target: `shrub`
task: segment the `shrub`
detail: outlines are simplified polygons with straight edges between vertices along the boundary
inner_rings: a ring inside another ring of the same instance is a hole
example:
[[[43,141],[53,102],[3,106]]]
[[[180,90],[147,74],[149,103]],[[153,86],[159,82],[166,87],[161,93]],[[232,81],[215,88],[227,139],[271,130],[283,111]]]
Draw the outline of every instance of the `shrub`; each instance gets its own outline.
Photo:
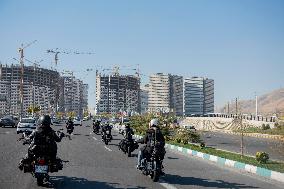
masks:
[[[264,152],[257,152],[256,155],[256,160],[260,163],[267,163],[268,159],[269,161],[269,157],[268,153]]]
[[[200,142],[200,135],[197,133],[190,131],[186,129],[182,128],[183,129],[178,129],[175,134],[173,138],[174,138],[174,140],[178,142],[179,141],[184,144],[186,144],[190,142],[194,142],[195,143]]]
[[[262,130],[266,130],[270,129],[270,125],[268,124],[264,125],[266,124],[262,124]]]

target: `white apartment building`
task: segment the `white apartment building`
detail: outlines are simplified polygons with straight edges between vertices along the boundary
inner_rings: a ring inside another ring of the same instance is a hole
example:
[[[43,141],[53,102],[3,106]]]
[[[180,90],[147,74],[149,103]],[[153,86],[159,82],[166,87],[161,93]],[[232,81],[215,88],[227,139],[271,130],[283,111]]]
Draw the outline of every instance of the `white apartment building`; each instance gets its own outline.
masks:
[[[183,77],[174,75],[161,73],[157,73],[150,76],[149,87],[149,95],[148,106],[149,112],[156,112],[165,113],[172,112],[176,114],[177,115],[182,115],[183,113]]]
[[[183,94],[184,98],[184,114],[185,116],[189,116],[193,114],[197,115],[201,115],[214,112],[214,80],[206,78],[200,77],[191,77],[193,78],[188,78],[184,79],[184,90]]]

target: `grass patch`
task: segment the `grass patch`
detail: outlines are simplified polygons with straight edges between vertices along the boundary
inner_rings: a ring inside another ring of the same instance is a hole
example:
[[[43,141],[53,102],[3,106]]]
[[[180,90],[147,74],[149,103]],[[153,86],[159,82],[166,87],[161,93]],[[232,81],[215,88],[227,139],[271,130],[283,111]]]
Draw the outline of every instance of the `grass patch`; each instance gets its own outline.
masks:
[[[272,161],[269,160],[266,164],[262,164],[256,161],[256,160],[254,157],[246,156],[241,157],[241,155],[236,153],[218,150],[217,150],[214,148],[210,147],[206,147],[202,148],[199,146],[191,144],[183,144],[172,141],[167,141],[167,143],[178,146],[201,152],[208,154],[213,155],[227,159],[228,159],[240,162],[247,164],[249,164],[260,167],[275,171],[279,172],[284,173],[284,163],[280,162]]]

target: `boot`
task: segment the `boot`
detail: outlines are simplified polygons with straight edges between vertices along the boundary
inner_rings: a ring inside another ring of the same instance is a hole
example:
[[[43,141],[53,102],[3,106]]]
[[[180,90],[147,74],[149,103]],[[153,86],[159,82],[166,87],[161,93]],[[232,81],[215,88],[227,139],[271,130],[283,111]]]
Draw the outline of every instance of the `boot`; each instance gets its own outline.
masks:
[[[18,167],[20,170],[21,171],[22,171],[24,166],[23,163],[23,159],[21,159],[18,165]]]

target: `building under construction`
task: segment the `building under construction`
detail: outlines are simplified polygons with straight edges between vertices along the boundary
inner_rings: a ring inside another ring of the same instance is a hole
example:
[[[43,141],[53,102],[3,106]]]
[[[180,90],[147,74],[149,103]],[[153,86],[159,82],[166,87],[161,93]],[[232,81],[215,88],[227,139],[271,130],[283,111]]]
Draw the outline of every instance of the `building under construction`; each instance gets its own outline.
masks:
[[[26,114],[29,107],[36,106],[40,107],[42,113],[46,113],[50,112],[55,109],[56,109],[59,96],[59,90],[61,78],[58,72],[52,70],[41,68],[34,66],[24,66],[23,83],[23,113]],[[21,89],[20,85],[21,81],[21,65],[4,65],[0,64],[0,107],[1,114],[7,114],[20,115],[21,111],[21,101],[20,99]]]
[[[115,114],[121,112],[140,112],[140,104],[139,100],[140,90],[140,81],[139,77],[131,75],[120,75],[117,73],[110,75],[103,75],[97,72],[96,75],[96,113],[99,114],[104,113]]]

